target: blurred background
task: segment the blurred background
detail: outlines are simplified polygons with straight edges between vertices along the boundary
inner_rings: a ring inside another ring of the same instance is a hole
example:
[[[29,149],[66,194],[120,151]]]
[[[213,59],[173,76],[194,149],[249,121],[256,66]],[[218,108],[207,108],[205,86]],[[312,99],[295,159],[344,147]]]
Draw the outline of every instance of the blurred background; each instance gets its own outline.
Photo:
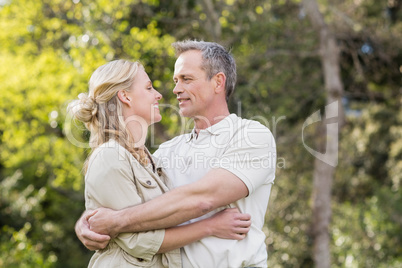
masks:
[[[164,0],[0,0],[0,267],[86,267],[92,253],[80,244],[74,233],[74,224],[84,209],[82,165],[90,150],[82,146],[89,137],[83,126],[68,119],[65,106],[82,92],[86,92],[90,75],[99,66],[113,59],[141,60],[156,87],[163,95],[163,103],[177,107],[172,78],[175,58],[171,43],[177,40],[192,39],[218,42],[231,50],[237,62],[238,78],[236,90],[230,104],[231,111],[243,117],[260,121],[269,127],[276,138],[278,155],[277,175],[266,217],[268,267],[326,267],[317,260],[320,250],[328,253],[325,258],[331,267],[402,267],[402,196],[401,191],[402,169],[402,0],[264,0]],[[306,146],[316,149],[323,135],[317,122],[305,127],[302,140],[303,125],[311,114],[317,111],[323,112],[331,96],[340,101],[344,112],[339,115],[338,163],[334,168],[324,167],[326,190],[320,191],[317,159],[306,150]],[[175,109],[161,108],[164,118],[153,130],[149,147],[154,151],[160,143],[182,133],[183,124]],[[330,203],[318,211],[316,195],[325,194]],[[335,95],[327,81],[339,77],[341,82]],[[330,240],[321,249],[317,242],[320,232]],[[326,50],[325,36],[335,41],[335,50]],[[332,73],[323,68],[328,60],[340,73]],[[318,228],[321,212],[327,217],[322,228]],[[317,8],[308,10],[307,4]]]

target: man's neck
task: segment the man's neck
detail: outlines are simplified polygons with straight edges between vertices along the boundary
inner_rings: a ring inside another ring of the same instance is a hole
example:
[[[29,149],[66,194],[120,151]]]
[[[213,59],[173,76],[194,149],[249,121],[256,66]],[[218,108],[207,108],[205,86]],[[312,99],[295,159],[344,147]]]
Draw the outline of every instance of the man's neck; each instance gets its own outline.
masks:
[[[225,118],[230,115],[229,111],[227,110],[225,111],[220,112],[222,113],[217,113],[213,115],[207,116],[209,117],[201,116],[196,116],[192,119],[194,119],[195,130],[198,135],[199,131],[207,128],[218,123]]]

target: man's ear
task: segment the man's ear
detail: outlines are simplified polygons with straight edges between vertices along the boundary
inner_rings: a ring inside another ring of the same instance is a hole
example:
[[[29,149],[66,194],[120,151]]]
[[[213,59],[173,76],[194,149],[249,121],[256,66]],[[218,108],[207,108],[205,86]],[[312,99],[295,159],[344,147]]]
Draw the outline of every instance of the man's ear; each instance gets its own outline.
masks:
[[[119,99],[121,102],[126,104],[131,107],[131,98],[130,98],[125,90],[122,90],[118,91],[117,95]]]
[[[215,93],[220,93],[225,91],[226,77],[224,73],[222,72],[220,72],[216,74],[213,79],[214,79],[215,83]]]

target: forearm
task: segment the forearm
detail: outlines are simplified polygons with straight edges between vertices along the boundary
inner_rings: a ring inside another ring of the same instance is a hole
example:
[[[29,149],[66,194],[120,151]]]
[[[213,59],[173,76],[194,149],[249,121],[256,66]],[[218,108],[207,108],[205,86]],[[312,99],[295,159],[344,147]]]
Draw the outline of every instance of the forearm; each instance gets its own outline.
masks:
[[[192,219],[203,215],[215,208],[211,204],[201,193],[193,189],[196,187],[182,186],[143,204],[125,209],[117,212],[116,222],[117,220],[118,222],[115,229],[116,233],[129,232],[138,232],[172,227]]]
[[[109,213],[97,213],[88,220],[92,230],[99,233],[108,234],[113,237],[117,234],[124,232],[139,232],[158,229],[164,229],[176,226],[191,219],[199,217],[215,209],[233,202],[248,195],[248,190],[244,183],[234,175],[228,171],[222,170],[215,170],[209,172],[203,179],[191,184],[179,187],[152,200],[140,205]]]
[[[249,230],[251,224],[250,215],[240,213],[237,208],[232,208],[230,209],[226,209],[213,215],[212,217],[187,225],[166,229],[164,239],[158,253],[163,253],[186,245],[197,241],[208,236],[215,236],[219,238],[240,240],[244,239]]]
[[[203,220],[190,224],[166,229],[164,239],[162,244],[160,248],[157,253],[164,253],[184,246],[197,241],[205,237],[213,235],[212,229],[209,225],[210,222],[207,220]]]

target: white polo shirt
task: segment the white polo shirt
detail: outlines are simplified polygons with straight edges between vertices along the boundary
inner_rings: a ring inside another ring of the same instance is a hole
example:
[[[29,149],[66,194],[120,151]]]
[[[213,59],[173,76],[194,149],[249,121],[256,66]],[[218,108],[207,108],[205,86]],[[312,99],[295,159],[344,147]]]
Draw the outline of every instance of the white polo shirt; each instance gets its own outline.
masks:
[[[230,207],[238,207],[240,211],[251,215],[252,223],[250,230],[245,239],[240,241],[208,237],[184,247],[182,253],[183,267],[203,267],[208,268],[219,267],[245,267],[249,266],[262,267],[267,267],[267,254],[265,242],[265,235],[262,229],[271,189],[275,178],[276,156],[276,147],[274,139],[269,129],[258,122],[250,120],[242,119],[233,113],[216,124],[199,132],[198,137],[194,131],[177,137],[161,145],[154,155],[157,157],[176,187],[191,183],[200,179],[213,168],[222,168],[231,172],[244,182],[248,189],[249,193],[247,197],[230,204]],[[220,208],[190,222],[196,221],[210,216],[224,208]]]

